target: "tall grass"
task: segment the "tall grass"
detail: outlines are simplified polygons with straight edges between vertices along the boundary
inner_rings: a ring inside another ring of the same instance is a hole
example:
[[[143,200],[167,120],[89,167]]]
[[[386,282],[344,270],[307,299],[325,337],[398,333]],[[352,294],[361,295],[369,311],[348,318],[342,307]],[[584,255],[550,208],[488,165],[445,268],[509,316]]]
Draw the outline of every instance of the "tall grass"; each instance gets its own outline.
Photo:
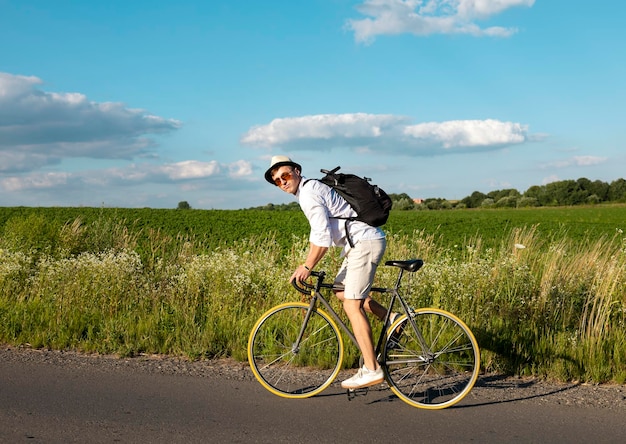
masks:
[[[526,375],[537,375],[561,380],[608,381],[625,382],[626,375],[626,244],[621,232],[612,238],[589,243],[572,243],[563,232],[550,239],[539,238],[532,227],[512,230],[498,249],[482,249],[479,239],[463,247],[463,255],[452,255],[436,250],[421,273],[416,275],[414,304],[419,305],[435,305],[456,313],[468,323],[474,331],[483,351],[483,366],[486,370]]]
[[[228,247],[208,250],[192,238],[167,236],[157,230],[150,231],[148,247],[138,250],[135,234],[114,220],[99,220],[86,225],[78,219],[55,231],[38,217],[8,221],[0,239],[0,342],[131,356],[141,353],[169,354],[197,359],[228,355],[243,361],[249,330],[259,315],[274,305],[302,297],[291,288],[288,281],[293,269],[304,260],[308,246],[307,239],[294,237],[290,250],[278,244],[272,235],[241,240]],[[626,382],[626,237],[617,230],[614,237],[597,240],[572,241],[563,230],[548,238],[538,234],[534,226],[508,231],[498,247],[483,247],[481,237],[470,238],[462,245],[442,247],[436,235],[415,231],[409,234],[389,234],[385,260],[422,257],[426,264],[422,270],[405,276],[402,291],[413,306],[434,306],[449,310],[465,320],[475,333],[482,350],[484,371],[593,382]],[[397,277],[395,268],[380,266],[375,286],[391,286]],[[334,273],[342,259],[333,251],[318,267]],[[353,349],[348,364],[357,358]]]

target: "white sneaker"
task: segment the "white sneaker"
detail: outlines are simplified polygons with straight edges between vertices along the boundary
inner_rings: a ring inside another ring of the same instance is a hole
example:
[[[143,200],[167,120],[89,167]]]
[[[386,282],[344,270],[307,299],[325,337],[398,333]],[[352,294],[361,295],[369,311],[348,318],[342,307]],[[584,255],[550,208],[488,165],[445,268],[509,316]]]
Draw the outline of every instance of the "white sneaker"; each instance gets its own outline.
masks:
[[[341,383],[342,388],[349,389],[355,389],[372,386],[384,382],[384,374],[382,369],[383,368],[379,366],[377,370],[373,371],[368,369],[364,366],[358,370],[357,374]]]

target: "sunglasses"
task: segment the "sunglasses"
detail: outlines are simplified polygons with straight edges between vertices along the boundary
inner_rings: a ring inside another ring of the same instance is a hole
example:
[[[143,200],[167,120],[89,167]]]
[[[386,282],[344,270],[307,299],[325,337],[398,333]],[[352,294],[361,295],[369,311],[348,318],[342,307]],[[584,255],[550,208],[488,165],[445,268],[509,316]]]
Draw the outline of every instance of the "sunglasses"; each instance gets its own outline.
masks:
[[[280,186],[281,185],[283,181],[287,181],[292,179],[293,175],[292,172],[285,172],[279,177],[274,179],[274,184],[275,182],[276,186]]]

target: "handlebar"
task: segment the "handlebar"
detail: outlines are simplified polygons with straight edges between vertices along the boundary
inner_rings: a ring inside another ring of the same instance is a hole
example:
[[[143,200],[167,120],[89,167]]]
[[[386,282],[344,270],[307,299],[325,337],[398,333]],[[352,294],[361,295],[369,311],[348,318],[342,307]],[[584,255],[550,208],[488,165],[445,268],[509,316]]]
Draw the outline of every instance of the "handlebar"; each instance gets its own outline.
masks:
[[[310,295],[312,290],[316,291],[322,288],[333,288],[333,284],[324,284],[323,281],[326,275],[325,271],[311,271],[309,276],[317,278],[317,281],[314,285],[304,281],[297,282],[295,278],[290,282],[294,288],[301,293],[306,295]]]
[[[323,283],[326,273],[323,271],[310,271],[310,277],[318,278],[316,284],[311,284],[303,281],[297,282],[295,278],[291,282],[292,286],[299,292],[306,295],[310,295],[312,291],[318,291],[322,288],[327,288],[340,291],[343,290],[343,285],[335,285],[328,283]],[[411,272],[415,272],[421,268],[424,264],[423,260],[419,259],[412,259],[410,260],[395,260],[386,262],[385,265],[390,266],[394,266],[400,268],[399,273],[395,288],[386,288],[372,287],[370,291],[385,293],[391,292],[399,288],[401,279],[404,271]]]

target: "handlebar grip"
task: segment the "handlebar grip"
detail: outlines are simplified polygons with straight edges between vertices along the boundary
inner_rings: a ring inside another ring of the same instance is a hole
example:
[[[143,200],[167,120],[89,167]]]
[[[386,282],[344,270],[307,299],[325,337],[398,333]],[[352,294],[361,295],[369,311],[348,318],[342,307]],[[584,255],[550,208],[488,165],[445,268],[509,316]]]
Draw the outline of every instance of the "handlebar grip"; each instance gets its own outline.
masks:
[[[295,278],[291,281],[292,286],[297,290],[297,291],[306,295],[307,295],[311,292],[305,287],[308,287],[313,288],[313,286],[304,282],[300,283],[304,286],[300,286]]]
[[[291,282],[292,286],[298,291],[303,294],[308,295],[310,294],[311,290],[315,289],[315,286],[306,282],[299,282],[299,284],[295,278]],[[310,274],[312,277],[323,278],[326,274],[323,272],[311,271]]]

